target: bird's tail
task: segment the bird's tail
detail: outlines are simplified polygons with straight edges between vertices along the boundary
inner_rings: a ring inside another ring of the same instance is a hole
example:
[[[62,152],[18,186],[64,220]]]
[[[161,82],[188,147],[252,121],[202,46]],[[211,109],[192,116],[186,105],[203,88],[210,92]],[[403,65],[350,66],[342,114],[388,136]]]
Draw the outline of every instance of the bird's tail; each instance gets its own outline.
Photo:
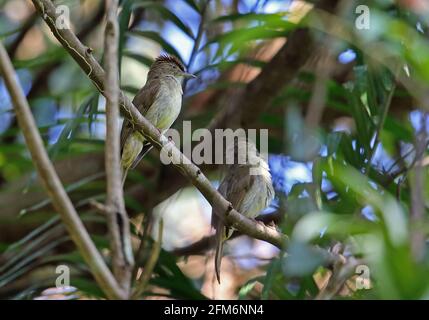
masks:
[[[140,137],[137,133],[132,133],[126,140],[121,153],[121,165],[123,172],[122,181],[122,185],[124,185],[127,175],[129,169],[131,168],[141,152],[143,147],[143,142]]]
[[[226,227],[221,219],[217,219],[215,228],[216,228],[215,242],[216,242],[215,263],[215,271],[217,280],[220,285],[220,274],[221,264],[223,253],[224,242],[226,239],[225,235],[226,231]]]
[[[215,263],[215,271],[217,280],[220,285],[220,272],[221,262],[223,251],[223,240],[221,239],[216,239],[216,244]]]
[[[126,167],[124,168],[123,166],[122,172],[123,170],[122,176],[123,174],[122,179],[122,187],[123,189],[126,179],[127,175],[129,168],[130,167]]]

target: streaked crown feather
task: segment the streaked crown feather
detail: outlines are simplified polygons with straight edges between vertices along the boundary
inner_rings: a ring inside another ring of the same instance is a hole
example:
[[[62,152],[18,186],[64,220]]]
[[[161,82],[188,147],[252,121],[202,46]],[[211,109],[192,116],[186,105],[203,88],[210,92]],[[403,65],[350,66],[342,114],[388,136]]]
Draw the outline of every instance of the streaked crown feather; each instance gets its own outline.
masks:
[[[184,65],[176,56],[167,54],[161,54],[160,56],[156,58],[155,63],[164,63],[162,62],[171,63],[177,65],[184,73],[185,71],[185,67]]]

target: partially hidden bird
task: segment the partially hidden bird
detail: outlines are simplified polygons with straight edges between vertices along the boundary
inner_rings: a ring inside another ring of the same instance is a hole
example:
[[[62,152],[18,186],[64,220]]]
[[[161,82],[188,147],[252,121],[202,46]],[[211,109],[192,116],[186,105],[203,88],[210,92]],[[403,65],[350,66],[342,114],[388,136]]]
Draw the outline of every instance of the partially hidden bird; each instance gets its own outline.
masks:
[[[178,58],[172,55],[161,54],[154,62],[151,66],[147,76],[146,84],[142,87],[133,99],[133,103],[143,116],[157,128],[162,133],[168,130],[177,118],[181,110],[183,90],[182,89],[182,82],[184,78],[195,78],[193,74],[187,73],[183,64]],[[130,120],[124,119],[122,126],[120,138],[121,146],[121,161],[124,183],[129,169],[135,167],[140,161],[153,147],[134,126]]]
[[[219,193],[230,202],[234,209],[249,218],[256,218],[270,203],[274,197],[275,192],[272,184],[272,180],[268,164],[259,154],[254,143],[244,137],[234,141],[233,146],[227,147],[227,152],[233,152],[234,156],[234,163],[225,165],[224,170],[223,177],[218,188]],[[215,243],[216,247],[215,256],[215,271],[218,282],[220,283],[220,271],[224,242],[231,237],[234,229],[226,224],[213,209],[211,219],[212,226],[215,230]],[[245,155],[244,161],[238,161],[240,155]]]

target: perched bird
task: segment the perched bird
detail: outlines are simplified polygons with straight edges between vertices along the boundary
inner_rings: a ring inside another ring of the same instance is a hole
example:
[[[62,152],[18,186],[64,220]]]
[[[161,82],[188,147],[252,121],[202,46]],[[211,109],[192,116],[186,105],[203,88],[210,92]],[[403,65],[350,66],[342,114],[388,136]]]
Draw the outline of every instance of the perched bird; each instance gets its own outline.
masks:
[[[168,130],[177,118],[181,110],[183,90],[182,89],[182,80],[185,78],[192,78],[196,76],[186,72],[184,66],[177,57],[165,54],[158,57],[151,66],[148,74],[146,83],[133,99],[133,103],[140,112],[144,116],[162,133]],[[123,182],[125,182],[128,170],[135,167],[145,154],[151,150],[152,146],[139,131],[135,130],[133,124],[126,118],[123,123],[120,137],[121,145],[121,161],[123,172]]]
[[[254,144],[244,138],[240,138],[228,149],[234,149],[226,152],[234,152],[234,163],[225,166],[224,175],[218,190],[223,197],[232,203],[233,208],[242,214],[250,218],[255,218],[264,209],[268,206],[274,197],[274,190],[268,164],[259,154]],[[224,242],[233,234],[233,229],[225,225],[213,209],[212,214],[211,223],[216,231],[215,241],[216,241],[215,266],[216,278],[220,284],[220,269]],[[245,155],[245,161],[237,161],[240,155]]]

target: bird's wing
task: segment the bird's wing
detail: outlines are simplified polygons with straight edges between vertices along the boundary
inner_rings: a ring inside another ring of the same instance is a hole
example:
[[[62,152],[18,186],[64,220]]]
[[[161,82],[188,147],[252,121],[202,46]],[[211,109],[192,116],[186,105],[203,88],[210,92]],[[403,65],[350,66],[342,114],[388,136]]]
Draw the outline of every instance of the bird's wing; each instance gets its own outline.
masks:
[[[226,197],[226,196],[228,185],[227,177],[225,176],[218,188],[219,193],[224,197]],[[215,227],[215,230],[218,230],[218,221],[220,220],[218,216],[215,212],[215,210],[213,207],[212,211],[211,220],[211,224],[214,229]]]
[[[131,165],[130,169],[134,169],[141,160],[148,152],[152,150],[153,146],[150,142],[146,141],[143,145],[142,151],[139,154],[136,158]]]
[[[219,193],[228,200],[232,204],[233,208],[239,211],[244,198],[251,186],[254,181],[254,177],[249,174],[249,167],[244,167],[234,166],[233,168],[229,169],[226,175],[222,181],[218,189]],[[212,212],[212,226],[216,228],[217,222],[217,217],[219,216]]]
[[[159,81],[152,81],[148,83],[137,93],[132,102],[140,112],[143,115],[145,115],[149,109],[154,103],[155,99],[156,99],[159,92],[159,88],[160,84]],[[121,153],[127,139],[134,130],[134,126],[126,117],[123,122],[121,132],[120,139],[120,143]],[[145,152],[150,151],[148,150],[144,150]]]
[[[245,166],[238,166],[231,172],[230,176],[231,181],[228,185],[228,189],[225,196],[231,203],[234,208],[239,211],[241,210],[241,206],[244,199],[251,186],[254,181],[254,176],[249,174],[249,167]],[[245,212],[239,212],[245,215]]]

